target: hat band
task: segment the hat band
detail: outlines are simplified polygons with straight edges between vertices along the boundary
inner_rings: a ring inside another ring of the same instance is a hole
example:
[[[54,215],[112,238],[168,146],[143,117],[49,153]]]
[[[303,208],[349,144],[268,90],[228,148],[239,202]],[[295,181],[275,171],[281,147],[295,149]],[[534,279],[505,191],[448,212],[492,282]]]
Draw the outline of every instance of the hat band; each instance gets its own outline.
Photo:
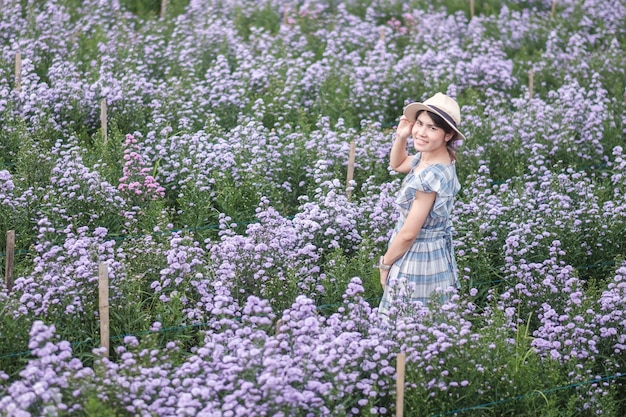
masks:
[[[426,105],[429,107],[435,110],[452,126],[455,130],[457,129],[457,125],[455,121],[446,112],[435,106],[431,105]]]

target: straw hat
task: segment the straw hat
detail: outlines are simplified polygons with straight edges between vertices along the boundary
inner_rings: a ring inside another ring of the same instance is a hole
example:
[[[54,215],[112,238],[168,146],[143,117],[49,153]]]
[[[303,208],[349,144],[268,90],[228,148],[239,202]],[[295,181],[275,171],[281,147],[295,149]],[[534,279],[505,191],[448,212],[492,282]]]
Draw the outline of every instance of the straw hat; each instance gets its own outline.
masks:
[[[423,110],[427,110],[440,116],[456,131],[458,139],[466,139],[464,135],[459,131],[458,126],[461,120],[460,115],[460,109],[458,103],[450,97],[441,93],[436,93],[434,96],[426,100],[422,103],[416,102],[408,104],[405,108],[403,114],[411,123],[415,123],[418,111]]]

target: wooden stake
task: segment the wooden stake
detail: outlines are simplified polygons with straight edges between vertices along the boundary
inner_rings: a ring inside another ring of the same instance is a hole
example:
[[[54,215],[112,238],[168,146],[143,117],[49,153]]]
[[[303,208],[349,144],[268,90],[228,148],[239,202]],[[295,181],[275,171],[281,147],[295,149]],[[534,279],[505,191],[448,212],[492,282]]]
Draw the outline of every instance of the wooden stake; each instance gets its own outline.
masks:
[[[280,334],[280,330],[283,324],[284,324],[282,319],[278,319],[275,326],[275,335],[276,335]]]
[[[552,0],[551,13],[551,18],[554,18],[556,13],[556,6],[557,0]]]
[[[380,41],[384,43],[385,41],[385,28],[383,27],[381,27],[379,32],[380,40]]]
[[[9,230],[6,235],[7,237],[6,242],[5,265],[5,283],[8,291],[11,291],[13,284],[14,255],[15,249],[15,230]]]
[[[165,17],[167,9],[167,0],[161,0],[160,17],[163,18]]]
[[[19,92],[21,89],[21,53],[17,52],[15,58],[15,90]]]
[[[397,355],[396,378],[396,417],[402,417],[404,410],[404,386],[405,380],[406,358],[406,353],[402,352]]]
[[[530,69],[528,75],[529,73],[529,99],[531,99],[533,98],[534,80],[534,73],[533,69]]]
[[[105,349],[104,357],[109,357],[110,341],[109,302],[109,283],[108,268],[107,264],[103,262],[99,264],[98,278],[99,288],[99,305],[100,327],[100,337],[101,341],[100,346]]]
[[[287,4],[284,5],[283,16],[283,25],[287,25],[288,23],[288,17],[289,5]]]
[[[108,130],[107,121],[107,104],[106,99],[102,99],[100,103],[100,110],[101,110],[100,114],[101,128],[103,139],[104,144],[106,144],[108,139],[108,135],[107,130]]]
[[[356,149],[356,143],[354,139],[350,142],[350,148],[348,164],[347,172],[346,187],[346,195],[349,200],[351,196],[351,186],[350,182],[352,181],[354,172],[355,157]]]
[[[475,0],[470,0],[470,18],[471,20],[474,16],[475,12]]]

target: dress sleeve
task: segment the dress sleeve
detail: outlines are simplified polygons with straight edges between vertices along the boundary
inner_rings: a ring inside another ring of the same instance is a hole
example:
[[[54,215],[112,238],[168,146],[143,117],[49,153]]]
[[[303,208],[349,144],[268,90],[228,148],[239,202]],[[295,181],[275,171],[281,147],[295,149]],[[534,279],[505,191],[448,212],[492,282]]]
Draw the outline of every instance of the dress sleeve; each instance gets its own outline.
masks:
[[[446,180],[446,174],[441,165],[433,165],[426,168],[407,179],[405,184],[396,199],[396,204],[402,209],[409,210],[415,198],[416,192],[437,193],[434,205],[429,216],[438,217],[443,217],[449,215],[450,206],[454,196],[454,191],[451,183]]]
[[[446,182],[445,177],[440,170],[433,166],[434,167],[428,167],[422,171],[418,173],[415,177],[414,184],[415,190],[428,193],[435,192],[439,194],[446,186]]]
[[[442,189],[445,179],[442,173],[438,170],[436,166],[431,166],[416,174],[412,172],[406,178],[401,189],[396,198],[396,204],[400,207],[406,210],[409,210],[415,198],[416,192],[419,191],[428,193],[432,192],[436,192],[439,194]]]
[[[414,196],[415,191],[419,191],[428,193],[433,192],[439,193],[445,188],[445,174],[440,170],[438,165],[432,165],[434,166],[429,166],[424,169],[411,178],[408,185]],[[415,168],[419,163],[421,159],[421,154],[418,153],[412,161],[412,168]]]

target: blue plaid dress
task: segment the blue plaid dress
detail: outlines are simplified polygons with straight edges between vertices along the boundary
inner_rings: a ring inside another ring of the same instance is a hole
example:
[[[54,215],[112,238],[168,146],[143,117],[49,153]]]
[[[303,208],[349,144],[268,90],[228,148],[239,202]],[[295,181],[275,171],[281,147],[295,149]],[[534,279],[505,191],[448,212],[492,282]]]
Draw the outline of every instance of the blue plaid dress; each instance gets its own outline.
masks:
[[[457,177],[454,161],[451,165],[436,164],[428,166],[415,174],[415,169],[421,158],[419,152],[412,161],[412,168],[405,178],[395,200],[399,213],[399,218],[391,237],[390,242],[396,235],[404,223],[417,191],[437,193],[434,204],[417,237],[407,252],[392,265],[382,299],[379,306],[379,314],[387,316],[391,305],[399,298],[409,301],[419,301],[425,304],[429,301],[432,292],[437,289],[444,290],[452,285],[458,287],[458,272],[453,247],[450,215],[455,197],[461,187]]]

